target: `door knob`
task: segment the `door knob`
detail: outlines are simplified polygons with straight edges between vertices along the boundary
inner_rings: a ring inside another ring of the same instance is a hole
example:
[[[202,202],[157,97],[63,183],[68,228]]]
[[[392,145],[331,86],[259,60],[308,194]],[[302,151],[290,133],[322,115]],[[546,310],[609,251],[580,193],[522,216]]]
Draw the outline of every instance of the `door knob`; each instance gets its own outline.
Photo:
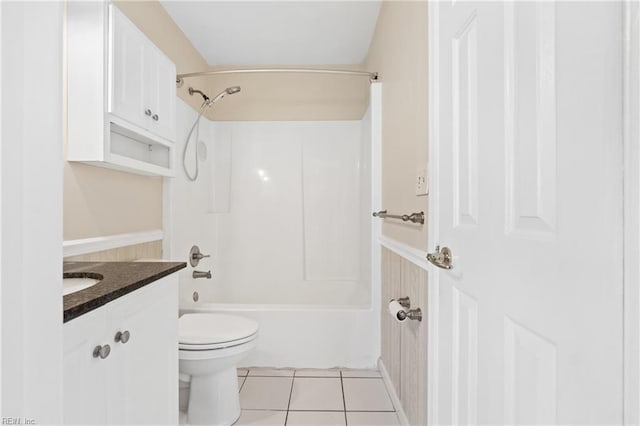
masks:
[[[114,338],[115,342],[120,342],[124,344],[128,342],[130,337],[130,332],[127,330],[126,330],[123,332],[118,331],[115,336]]]
[[[152,118],[154,121],[158,121],[159,120],[159,116],[158,114],[154,114],[152,117]]]
[[[443,247],[441,251],[440,246],[436,246],[436,251],[432,253],[428,253],[426,257],[429,262],[436,266],[440,268],[449,270],[453,268],[452,261],[452,255],[451,250],[447,247]]]
[[[149,109],[147,109],[144,111],[146,116],[150,116],[152,115],[152,111]]]

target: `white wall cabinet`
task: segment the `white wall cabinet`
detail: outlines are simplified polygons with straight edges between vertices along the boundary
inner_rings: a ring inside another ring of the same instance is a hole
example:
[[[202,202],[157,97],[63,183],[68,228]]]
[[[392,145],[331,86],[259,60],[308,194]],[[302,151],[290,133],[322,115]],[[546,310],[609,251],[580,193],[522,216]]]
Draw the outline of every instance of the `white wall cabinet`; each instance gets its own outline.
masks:
[[[176,138],[175,117],[176,88],[175,83],[176,67],[114,4],[102,2],[70,2],[67,7],[67,159],[142,174],[174,176],[174,143]]]
[[[175,140],[175,82],[176,74],[175,65],[155,46],[145,36],[119,9],[112,5],[110,9],[109,22],[110,22],[109,37],[111,45],[109,70],[110,96],[109,109],[110,113],[163,138],[169,141]]]
[[[64,324],[64,367],[63,419],[65,424],[178,424],[178,333],[177,274],[161,279]],[[109,354],[103,358],[93,356],[95,348],[109,346]],[[117,332],[129,332],[128,342],[116,341]]]

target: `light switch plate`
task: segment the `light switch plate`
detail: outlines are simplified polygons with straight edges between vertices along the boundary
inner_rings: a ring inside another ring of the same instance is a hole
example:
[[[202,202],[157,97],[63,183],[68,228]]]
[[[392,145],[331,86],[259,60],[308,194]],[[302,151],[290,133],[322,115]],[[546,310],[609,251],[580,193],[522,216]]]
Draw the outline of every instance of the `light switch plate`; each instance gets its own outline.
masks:
[[[415,192],[416,196],[428,195],[428,185],[427,168],[418,168],[416,175],[416,187]]]

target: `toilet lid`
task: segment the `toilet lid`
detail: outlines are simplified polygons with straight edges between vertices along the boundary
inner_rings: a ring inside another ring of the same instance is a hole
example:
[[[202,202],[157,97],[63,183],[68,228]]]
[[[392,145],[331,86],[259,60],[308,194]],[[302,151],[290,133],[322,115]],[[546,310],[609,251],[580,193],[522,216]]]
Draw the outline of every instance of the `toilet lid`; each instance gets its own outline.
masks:
[[[185,314],[179,318],[179,342],[180,346],[193,345],[214,345],[246,339],[256,334],[258,330],[258,323],[253,320],[235,315],[194,313],[195,314]]]

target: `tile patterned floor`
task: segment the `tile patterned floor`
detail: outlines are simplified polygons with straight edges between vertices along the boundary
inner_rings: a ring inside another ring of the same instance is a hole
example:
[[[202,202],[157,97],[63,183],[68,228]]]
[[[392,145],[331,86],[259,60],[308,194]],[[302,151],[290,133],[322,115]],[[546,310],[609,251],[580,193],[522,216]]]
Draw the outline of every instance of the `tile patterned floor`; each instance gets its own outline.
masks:
[[[242,413],[235,426],[251,425],[260,426],[400,426],[399,421],[383,381],[378,371],[374,370],[318,369],[278,369],[251,368],[238,370],[238,380]]]

